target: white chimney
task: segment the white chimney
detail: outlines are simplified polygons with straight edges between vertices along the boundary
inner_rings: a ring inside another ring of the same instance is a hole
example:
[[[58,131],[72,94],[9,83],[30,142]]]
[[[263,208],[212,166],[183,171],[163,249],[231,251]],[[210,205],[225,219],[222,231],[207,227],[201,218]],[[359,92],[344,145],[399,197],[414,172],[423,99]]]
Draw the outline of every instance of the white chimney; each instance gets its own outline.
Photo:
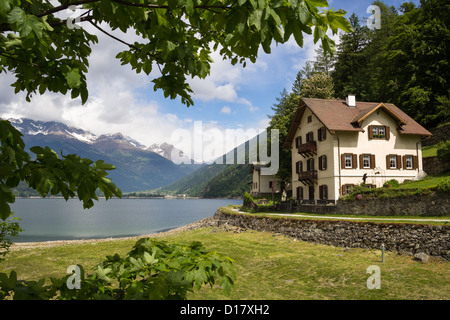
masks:
[[[355,107],[356,105],[356,100],[355,95],[353,95],[349,94],[347,97],[346,102],[349,107]]]

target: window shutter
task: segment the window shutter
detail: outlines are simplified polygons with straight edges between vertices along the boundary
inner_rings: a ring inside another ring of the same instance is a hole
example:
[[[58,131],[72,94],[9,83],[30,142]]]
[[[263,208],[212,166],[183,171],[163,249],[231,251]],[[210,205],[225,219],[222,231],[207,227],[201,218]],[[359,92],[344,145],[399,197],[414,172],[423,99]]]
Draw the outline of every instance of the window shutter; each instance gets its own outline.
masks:
[[[326,170],[327,168],[327,158],[325,154],[323,157],[322,155],[323,159],[322,170]]]
[[[401,157],[400,155],[396,155],[397,169],[401,169],[402,165],[401,164]]]
[[[360,154],[359,157],[360,169],[363,169],[364,168],[363,159],[363,154]]]
[[[320,127],[317,131],[318,137],[318,141],[322,141],[321,129]]]
[[[341,169],[345,169],[345,154],[341,154]]]
[[[319,159],[319,170],[323,170],[322,165],[322,160],[323,156],[320,156]]]
[[[413,169],[418,169],[419,165],[418,167],[418,156],[413,156]]]
[[[406,155],[405,155],[401,158],[403,158],[403,168],[407,169],[405,168],[407,168],[406,163]]]
[[[327,131],[325,127],[322,128],[323,133],[322,131],[323,136],[322,141],[325,140],[326,140],[326,138],[327,132],[326,134]]]
[[[303,162],[301,161],[299,161],[299,172],[303,172]]]
[[[376,155],[372,154],[370,156],[370,168],[373,169],[375,168],[375,156]]]
[[[390,138],[390,127],[388,126],[386,126],[385,129],[386,140],[389,140]]]
[[[386,155],[386,169],[390,169],[390,155]]]
[[[357,156],[356,154],[352,154],[352,168],[355,169],[357,168]]]
[[[299,163],[301,162],[298,162],[300,161],[296,162],[296,173],[298,174],[300,172],[299,169]]]
[[[372,184],[371,187],[372,189],[376,189],[376,184]]]
[[[373,134],[372,130],[373,126],[369,126],[368,128],[369,132],[369,139],[373,139]]]
[[[319,199],[323,199],[323,186],[319,186]]]

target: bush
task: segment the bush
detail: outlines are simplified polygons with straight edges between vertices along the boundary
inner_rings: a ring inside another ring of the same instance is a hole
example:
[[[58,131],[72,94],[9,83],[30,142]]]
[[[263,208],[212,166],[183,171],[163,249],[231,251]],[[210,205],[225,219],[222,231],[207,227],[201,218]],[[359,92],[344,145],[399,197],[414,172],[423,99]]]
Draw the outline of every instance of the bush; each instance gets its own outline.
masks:
[[[213,285],[220,280],[219,284],[228,295],[233,284],[236,274],[232,259],[222,256],[215,252],[208,252],[199,241],[188,244],[170,244],[165,241],[148,238],[143,238],[137,241],[127,257],[123,258],[116,254],[112,256],[107,256],[105,261],[100,263],[92,275],[85,275],[83,268],[79,265],[79,283],[78,287],[71,288],[73,275],[68,275],[60,279],[51,278],[51,285],[45,285],[45,278],[38,281],[30,281],[18,280],[16,272],[12,270],[9,276],[4,273],[0,273],[0,299],[29,300],[51,300],[55,299],[64,300],[147,300],[151,299],[160,300],[185,300],[188,292],[194,289],[199,289],[205,284]]]
[[[12,237],[17,236],[22,230],[22,228],[20,227],[18,222],[14,222],[14,220],[21,220],[17,217],[13,218],[10,217],[4,221],[0,220],[0,263],[3,259],[4,261],[4,257],[9,251],[9,249],[12,243],[11,239],[9,238]]]
[[[254,203],[254,200],[248,192],[245,192],[244,195],[243,206],[249,208],[253,205],[251,204]]]
[[[442,193],[446,193],[450,192],[450,177],[448,177],[439,182],[436,188],[436,191]]]
[[[437,157],[441,160],[450,160],[450,140],[448,140],[444,142],[442,141],[440,142],[437,147],[437,154],[436,152]]]
[[[392,179],[388,181],[383,184],[383,187],[388,187],[386,188],[393,187],[397,187],[399,186],[399,182],[395,179]]]

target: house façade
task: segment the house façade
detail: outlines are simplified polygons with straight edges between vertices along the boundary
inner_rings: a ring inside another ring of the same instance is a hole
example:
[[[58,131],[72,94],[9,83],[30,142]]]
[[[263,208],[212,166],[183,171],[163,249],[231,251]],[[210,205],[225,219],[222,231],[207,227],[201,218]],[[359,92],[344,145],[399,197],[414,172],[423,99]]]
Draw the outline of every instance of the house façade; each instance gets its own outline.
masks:
[[[292,149],[292,183],[293,199],[303,203],[335,203],[339,196],[346,194],[355,186],[364,183],[373,188],[382,187],[385,182],[394,179],[400,182],[409,179],[416,179],[423,176],[421,142],[422,137],[432,136],[430,132],[421,126],[404,112],[393,104],[372,102],[357,102],[354,95],[349,95],[346,100],[331,100],[303,98],[296,112],[283,147]]]

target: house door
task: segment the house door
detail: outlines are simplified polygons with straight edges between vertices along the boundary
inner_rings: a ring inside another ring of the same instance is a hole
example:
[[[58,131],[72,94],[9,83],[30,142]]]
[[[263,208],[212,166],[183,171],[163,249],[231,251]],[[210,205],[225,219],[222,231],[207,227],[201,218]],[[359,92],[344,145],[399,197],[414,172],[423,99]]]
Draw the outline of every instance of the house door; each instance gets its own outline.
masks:
[[[314,191],[315,189],[313,185],[310,185],[309,188],[309,199],[312,203],[313,202],[315,198],[314,195]]]

